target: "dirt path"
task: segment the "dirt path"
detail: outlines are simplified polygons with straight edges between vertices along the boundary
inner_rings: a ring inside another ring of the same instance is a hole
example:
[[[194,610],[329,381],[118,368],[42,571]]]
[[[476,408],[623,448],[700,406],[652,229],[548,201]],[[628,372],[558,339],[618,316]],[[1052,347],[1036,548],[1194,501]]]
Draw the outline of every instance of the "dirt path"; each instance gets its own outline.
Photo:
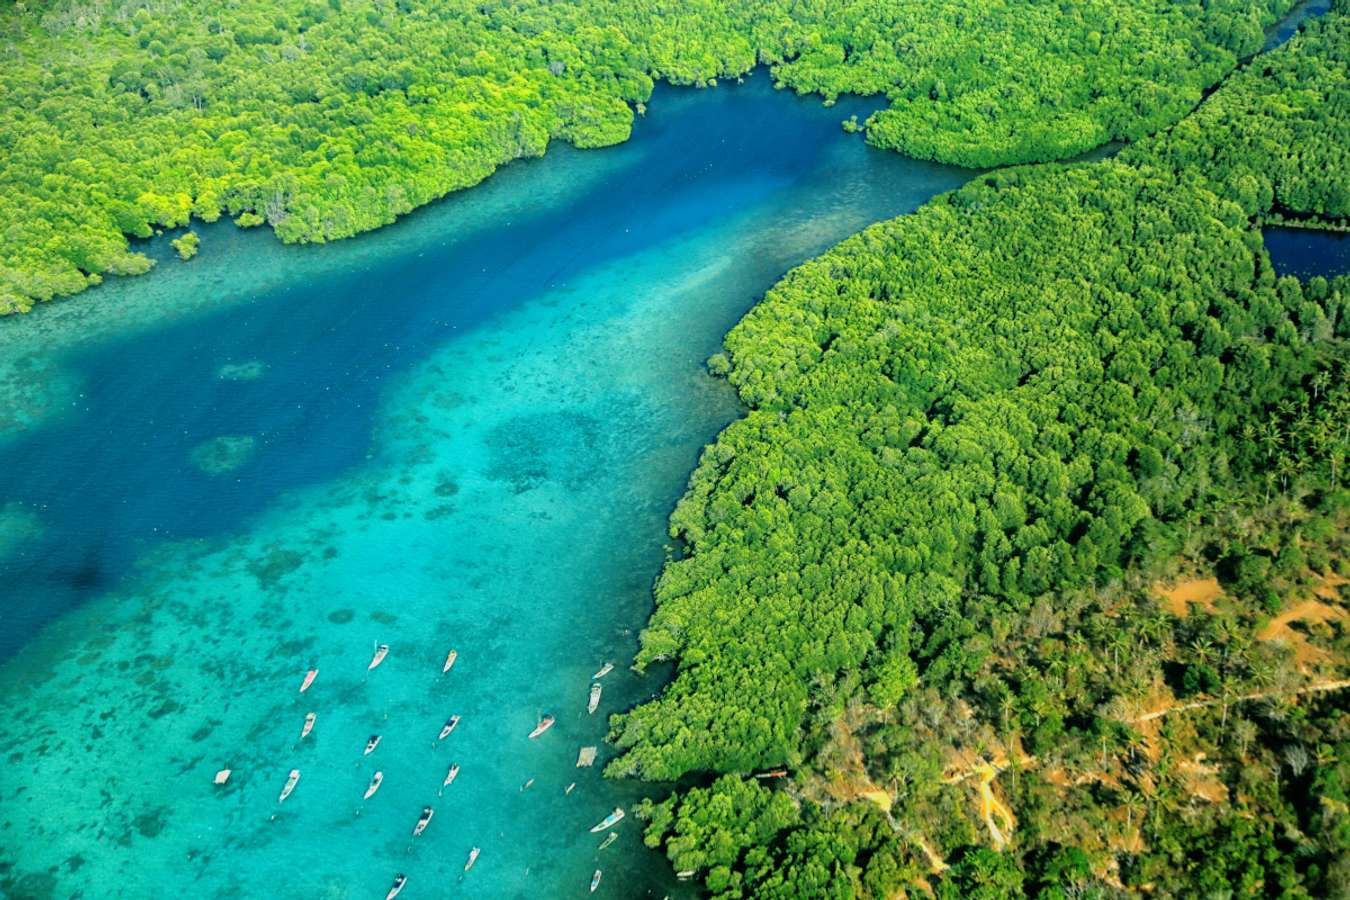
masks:
[[[1344,679],[1317,683],[1291,691],[1264,691],[1234,696],[1228,700],[1229,705],[1280,696],[1287,696],[1338,690],[1350,688],[1350,679]],[[1180,712],[1218,705],[1225,701],[1221,698],[1216,698],[1171,705],[1135,718],[1132,722],[1141,723],[1154,720],[1174,712]]]

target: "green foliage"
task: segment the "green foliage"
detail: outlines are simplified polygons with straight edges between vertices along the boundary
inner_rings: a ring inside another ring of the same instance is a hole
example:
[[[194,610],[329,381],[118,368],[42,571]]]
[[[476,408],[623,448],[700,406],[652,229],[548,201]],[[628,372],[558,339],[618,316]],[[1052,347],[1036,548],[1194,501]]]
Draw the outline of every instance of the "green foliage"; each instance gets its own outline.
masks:
[[[919,156],[979,166],[1065,157],[1114,138],[1137,137],[1179,117],[1242,56],[1258,48],[1262,30],[1291,0],[1099,0],[978,4],[931,0],[756,0],[745,2],[623,0],[391,3],[370,1],[246,0],[225,5],[167,1],[118,5],[54,0],[0,8],[0,155],[0,314],[84,289],[102,274],[144,272],[150,262],[128,248],[126,237],[228,214],[244,227],[268,223],[284,241],[324,242],[378,227],[433,199],[477,183],[510,159],[541,155],[553,138],[590,148],[625,140],[655,78],[703,86],[766,62],[780,84],[832,98],[844,92],[884,95],[891,105],[869,122],[869,141]]]
[[[192,231],[188,231],[180,237],[173,240],[171,244],[178,254],[181,259],[186,260],[190,259],[196,255],[199,249],[200,239],[198,235]]]
[[[1129,883],[1167,895],[1215,893],[1326,895],[1345,883],[1342,761],[1344,717],[1295,724],[1289,712],[1239,722],[1234,698],[1302,683],[1287,656],[1251,638],[1266,608],[1346,555],[1345,451],[1350,448],[1350,279],[1280,279],[1272,270],[1257,223],[1278,207],[1293,213],[1347,215],[1338,190],[1348,182],[1350,17],[1335,12],[1279,51],[1257,59],[1178,126],[1105,161],[992,172],[900,219],[876,225],[787,275],[726,338],[730,377],[750,411],[706,449],[670,524],[684,551],[665,566],[637,663],[676,660],[677,675],[661,696],[616,719],[614,774],[660,779],[792,765],[800,820],[717,877],[757,896],[856,896],[863,892],[829,839],[862,803],[836,808],[840,785],[862,778],[887,786],[901,835],[916,824],[951,855],[939,896],[1111,896],[1092,873],[1127,846]],[[1046,768],[1068,760],[1110,776],[1060,788],[1027,773],[1015,780],[1019,846],[1002,854],[970,845],[980,838],[940,776],[944,749],[981,753],[1012,735]],[[1218,570],[1238,611],[1176,620],[1129,589],[1167,572],[1182,557]],[[1163,719],[1156,762],[1143,754],[1136,710],[1167,690],[1193,695],[1198,725]],[[1224,803],[1195,814],[1196,746],[1222,767]],[[795,895],[751,875],[760,848],[786,873],[810,872]],[[1350,635],[1327,627],[1327,639],[1350,653]],[[897,870],[915,859],[902,847]]]

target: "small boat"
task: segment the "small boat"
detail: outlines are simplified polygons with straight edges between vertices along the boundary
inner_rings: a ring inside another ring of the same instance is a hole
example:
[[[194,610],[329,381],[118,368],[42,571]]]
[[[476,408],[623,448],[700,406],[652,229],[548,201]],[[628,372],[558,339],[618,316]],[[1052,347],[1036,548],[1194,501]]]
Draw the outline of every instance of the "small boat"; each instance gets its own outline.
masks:
[[[757,774],[753,777],[759,779],[782,778],[788,776],[788,770],[784,769],[779,769]]]
[[[406,876],[400,873],[396,875],[392,886],[386,896],[385,900],[392,900],[400,893],[407,881]]]
[[[480,853],[480,848],[476,847],[473,847],[470,852],[464,867],[464,871],[467,872],[471,869]]]
[[[365,792],[363,799],[368,799],[373,796],[382,784],[383,776],[382,771],[376,771],[373,776]]]
[[[375,651],[372,659],[368,665],[368,671],[372,670],[382,663],[389,651],[389,646],[386,644],[380,644]]]
[[[432,807],[425,807],[412,833],[414,837],[421,835],[425,830],[430,821],[434,815],[434,811]]]
[[[593,674],[592,679],[597,680],[603,677],[613,670],[614,666],[613,663],[606,662],[596,673]]]
[[[297,768],[290,771],[287,781],[279,796],[278,802],[284,801],[293,791],[300,777],[300,772]]]
[[[231,769],[226,768],[220,770],[215,774],[213,783],[216,785],[223,785],[227,783],[232,773]]]
[[[459,773],[461,767],[457,764],[452,764],[449,769],[443,783],[442,788],[451,785]]]
[[[564,794],[569,796],[575,787],[575,781],[565,787]]]
[[[533,739],[537,738],[550,728],[555,722],[554,716],[548,715],[542,718],[534,729],[529,735],[529,738]]]
[[[588,705],[588,714],[594,714],[600,702],[602,691],[602,686],[597,682],[592,685],[590,691]]]
[[[382,739],[381,735],[376,734],[371,736],[368,741],[364,751],[364,755],[369,755],[379,744]]]
[[[620,807],[616,807],[614,811],[598,824],[589,830],[593,833],[597,833],[606,830],[621,821],[625,816],[624,810]]]
[[[617,840],[619,836],[617,832],[610,832],[608,836],[601,843],[597,849],[601,850],[605,849]]]
[[[439,734],[438,740],[442,740],[449,736],[458,724],[460,720],[460,715],[452,715],[444,725]]]
[[[677,878],[682,881],[690,879],[697,871],[693,869],[688,869],[677,872]]]
[[[299,689],[300,693],[305,692],[311,685],[319,672],[317,668],[308,671],[305,676]]]
[[[520,788],[520,792],[522,793],[533,785],[535,780],[532,776],[525,782],[524,782]]]
[[[444,662],[442,672],[447,673],[453,666],[457,658],[457,650],[452,648],[449,652]]]
[[[601,881],[602,875],[602,871],[598,868],[594,873],[590,883],[590,892],[594,893],[597,889]]]
[[[306,715],[300,738],[302,740],[309,735],[312,730],[316,720],[316,713],[311,712]]]

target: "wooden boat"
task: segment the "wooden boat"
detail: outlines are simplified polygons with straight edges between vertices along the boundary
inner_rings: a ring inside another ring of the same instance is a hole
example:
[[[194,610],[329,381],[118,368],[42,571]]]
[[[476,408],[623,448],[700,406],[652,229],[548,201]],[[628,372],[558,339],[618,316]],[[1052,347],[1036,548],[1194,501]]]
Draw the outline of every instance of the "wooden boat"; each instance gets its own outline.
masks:
[[[395,878],[392,886],[386,896],[385,900],[392,900],[400,893],[407,881],[406,876],[400,873]]]
[[[591,685],[588,703],[588,714],[594,714],[600,702],[602,691],[602,687],[598,682]]]
[[[533,739],[537,738],[550,728],[555,722],[554,716],[548,715],[541,718],[533,731],[529,734],[529,738]]]
[[[425,807],[412,833],[414,837],[421,835],[425,830],[430,821],[434,815],[434,811],[432,807]]]
[[[784,769],[779,769],[757,774],[753,777],[759,779],[782,778],[788,776],[788,770]]]
[[[470,852],[464,867],[464,871],[467,872],[471,869],[480,853],[480,848],[476,847],[473,847]]]
[[[300,772],[297,768],[290,771],[290,772],[287,780],[279,796],[278,802],[284,801],[293,791],[300,777]]]
[[[602,871],[598,868],[594,873],[590,883],[590,892],[594,893],[597,889],[601,881],[602,875]]]
[[[232,773],[231,769],[226,768],[220,770],[215,774],[213,783],[216,785],[223,785],[227,783]]]
[[[613,663],[606,662],[596,673],[593,674],[592,679],[597,680],[603,677],[613,670],[614,666]]]
[[[302,740],[311,733],[316,720],[316,713],[311,712],[306,715],[300,738]]]
[[[368,799],[373,796],[382,784],[383,776],[382,771],[376,771],[373,776],[364,794],[363,799]]]
[[[449,652],[444,662],[442,672],[447,673],[453,666],[457,658],[457,650],[452,648]]]
[[[377,734],[370,737],[364,751],[364,755],[369,755],[379,744],[382,739],[382,736]]]
[[[605,849],[618,839],[618,832],[610,832],[608,836],[601,843],[597,849],[601,850]]]
[[[452,764],[449,769],[443,783],[442,788],[451,785],[459,773],[461,767],[457,764]]]
[[[451,734],[460,721],[460,715],[452,715],[447,721],[441,730],[439,735],[438,740],[443,740]]]
[[[382,663],[389,651],[389,646],[386,644],[380,644],[375,651],[372,659],[368,665],[368,671],[372,670]]]
[[[313,683],[318,673],[318,669],[316,668],[308,671],[305,676],[299,689],[300,693],[305,692]]]
[[[625,812],[620,806],[598,824],[589,830],[593,833],[597,833],[605,830],[620,822],[625,816]]]

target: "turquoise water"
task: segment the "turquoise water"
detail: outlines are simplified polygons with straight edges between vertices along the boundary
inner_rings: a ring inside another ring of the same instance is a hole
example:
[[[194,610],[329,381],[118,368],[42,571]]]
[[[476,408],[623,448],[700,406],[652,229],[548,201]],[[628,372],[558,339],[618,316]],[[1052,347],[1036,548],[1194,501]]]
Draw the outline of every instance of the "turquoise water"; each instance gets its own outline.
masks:
[[[659,896],[681,892],[663,859],[644,849],[632,815],[607,850],[587,828],[656,789],[573,767],[579,746],[602,744],[606,715],[659,691],[665,672],[639,677],[627,669],[664,554],[665,522],[703,445],[739,413],[733,393],[702,370],[727,328],[788,268],[871,222],[907,211],[971,174],[870,149],[837,123],[868,105],[855,99],[832,109],[778,92],[761,76],[712,91],[659,89],[630,143],[604,151],[554,150],[380,232],[328,247],[282,247],[264,232],[204,226],[202,255],[181,264],[152,242],[158,270],[0,324],[0,688],[7,764],[0,771],[0,894],[13,897],[152,897],[183,889],[205,897],[382,897],[397,871],[409,875],[404,897],[583,897],[595,867],[605,872],[597,897]],[[591,672],[613,660],[598,714],[585,712]],[[543,712],[558,723],[537,741],[525,737]],[[437,811],[424,836],[409,835],[425,804]],[[383,666],[365,672],[375,642],[392,647]],[[440,747],[432,743],[449,714],[463,721]],[[302,779],[283,805],[276,798],[292,767]],[[386,777],[376,797],[360,800],[374,769]],[[463,769],[442,797],[436,792],[451,761]],[[313,734],[297,741],[308,711],[318,713]],[[309,667],[320,672],[307,694],[296,692]],[[470,874],[461,869],[472,845],[483,852]],[[450,647],[460,656],[449,676],[439,670]],[[221,767],[235,770],[227,787],[211,785]],[[384,738],[368,758],[361,751],[372,733]]]

